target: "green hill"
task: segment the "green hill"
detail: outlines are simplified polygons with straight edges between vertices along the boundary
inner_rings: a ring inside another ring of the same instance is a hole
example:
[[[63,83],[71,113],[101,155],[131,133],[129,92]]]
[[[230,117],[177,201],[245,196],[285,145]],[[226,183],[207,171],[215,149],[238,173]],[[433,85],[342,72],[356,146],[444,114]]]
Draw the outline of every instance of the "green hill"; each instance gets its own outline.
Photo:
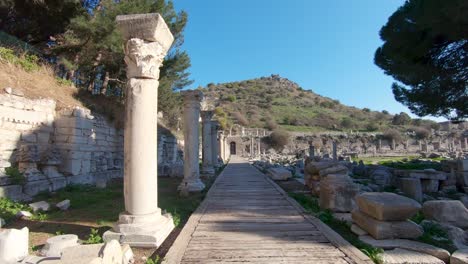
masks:
[[[420,126],[435,126],[435,122],[420,119],[412,120],[404,113],[401,119],[397,114],[397,118],[385,111],[380,112],[371,110],[366,108],[362,109],[343,105],[337,100],[321,96],[309,90],[304,89],[295,83],[278,75],[272,75],[269,77],[265,77],[249,80],[218,84],[208,84],[206,88],[202,88],[206,96],[217,103],[216,112],[223,125],[228,126],[236,123],[248,127],[264,127],[272,130],[277,127],[281,127],[290,131],[296,131],[311,132],[332,130],[339,131],[384,131],[391,127],[395,127],[401,130],[413,125]]]

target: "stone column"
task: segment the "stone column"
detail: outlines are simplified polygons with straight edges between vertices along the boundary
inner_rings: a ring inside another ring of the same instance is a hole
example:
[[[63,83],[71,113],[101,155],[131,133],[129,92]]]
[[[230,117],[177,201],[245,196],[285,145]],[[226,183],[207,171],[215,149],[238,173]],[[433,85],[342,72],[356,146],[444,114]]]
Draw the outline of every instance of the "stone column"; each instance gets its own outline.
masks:
[[[210,176],[214,175],[215,171],[213,165],[214,165],[212,157],[213,156],[212,152],[213,152],[212,140],[211,135],[212,131],[212,124],[211,120],[214,114],[214,111],[201,111],[202,125],[202,172],[200,173]]]
[[[216,120],[212,120],[211,123],[211,130],[212,150],[212,162],[215,167],[218,167],[219,165],[218,156],[219,158],[219,151],[218,136],[219,122]]]
[[[218,142],[219,153],[220,157],[224,164],[225,159],[224,151],[224,135],[223,131],[219,131],[218,136],[219,139]]]
[[[336,160],[334,161],[338,160],[337,151],[337,143],[334,141],[332,144],[332,150],[333,160]]]
[[[157,169],[157,106],[159,69],[167,52],[172,45],[173,37],[162,17],[158,14],[136,14],[134,15],[123,15],[116,18],[117,25],[126,41],[125,50],[125,60],[127,67],[126,116],[124,135],[124,187],[125,211],[119,215],[119,220],[112,230],[104,233],[104,240],[108,241],[115,239],[122,243],[138,247],[159,247],[174,227],[172,217],[168,214],[162,215],[161,210],[158,206]]]
[[[309,157],[311,157],[311,158],[315,156],[315,148],[311,143],[309,146]]]
[[[257,146],[257,155],[260,156],[261,154],[261,138],[256,138],[258,139]]]
[[[254,158],[254,140],[252,136],[251,135],[250,142],[250,157],[253,158]]]
[[[203,190],[205,187],[204,183],[200,180],[199,165],[199,131],[200,103],[203,97],[203,93],[197,90],[183,91],[184,109],[183,113],[184,123],[184,178],[178,189],[181,193],[196,192]]]

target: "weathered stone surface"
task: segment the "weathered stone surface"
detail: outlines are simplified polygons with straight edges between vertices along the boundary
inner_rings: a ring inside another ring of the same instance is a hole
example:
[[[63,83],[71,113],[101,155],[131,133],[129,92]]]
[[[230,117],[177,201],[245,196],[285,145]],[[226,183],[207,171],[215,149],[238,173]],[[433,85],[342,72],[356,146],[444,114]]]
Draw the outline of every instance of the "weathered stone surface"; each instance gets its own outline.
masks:
[[[392,174],[387,168],[383,167],[379,167],[371,173],[371,179],[373,179],[376,184],[380,186],[387,186],[391,184],[393,180],[393,176]]]
[[[419,203],[409,198],[399,195],[392,193],[385,192],[381,193],[375,192],[368,192],[359,195],[355,198],[360,211],[378,220],[385,221],[400,221],[408,219],[419,211],[421,207]]]
[[[103,264],[122,264],[123,256],[122,249],[120,243],[116,240],[111,240],[105,244],[100,255],[101,256],[103,260]]]
[[[433,193],[439,191],[439,185],[440,187],[439,180],[425,179],[421,179],[421,184],[423,192],[428,193]]]
[[[153,13],[151,14],[144,14],[122,15],[117,16],[116,19],[117,25],[122,34],[125,39],[130,39],[135,38],[142,39],[148,41],[158,42],[164,47],[166,51],[170,48],[174,39],[169,29],[164,20],[160,15],[161,14]]]
[[[127,71],[127,78],[146,78],[159,79],[159,69],[158,65],[161,65],[163,59],[166,53],[163,46],[162,46],[157,42],[148,42],[138,38],[134,38],[127,41],[126,46],[126,52],[125,61],[128,66]]]
[[[443,180],[447,180],[447,176],[444,172],[428,170],[413,170],[413,171],[409,173],[409,177],[414,178],[423,179],[434,180],[438,180],[442,181]]]
[[[403,193],[407,196],[419,202],[422,202],[423,198],[423,194],[422,189],[421,182],[419,179],[411,178],[400,178],[399,181],[399,186]]]
[[[283,168],[270,168],[269,170],[268,168],[267,175],[273,180],[287,180],[292,177],[292,175],[290,171]]]
[[[433,201],[428,201],[423,204],[422,211],[426,219],[435,220],[444,223],[456,226],[464,229],[468,229],[468,209],[458,200],[437,200]]]
[[[365,236],[369,234],[365,231],[366,230],[361,229],[358,225],[354,224],[352,224],[351,227],[351,231],[358,236]]]
[[[320,185],[320,191],[319,204],[322,209],[327,209],[331,210],[335,212],[349,212],[353,210],[354,204],[354,198],[359,191],[359,187],[353,183],[350,177],[346,175],[328,174],[325,178],[321,180]]]
[[[122,264],[133,264],[135,260],[133,252],[129,245],[125,244],[122,247],[122,253],[123,257],[122,260]]]
[[[334,214],[333,212],[333,217],[338,220],[345,222],[350,225],[353,223],[351,213],[341,213],[335,212]]]
[[[0,232],[0,263],[7,263],[20,261],[24,259],[28,255],[29,243],[29,231],[27,227],[20,230],[16,229],[5,229]]]
[[[324,177],[330,174],[340,175],[347,175],[348,173],[348,168],[342,165],[338,165],[340,164],[330,167],[326,168],[319,171],[319,175],[322,177]]]
[[[390,251],[385,251],[382,255],[383,264],[445,264],[444,261],[430,255],[413,251],[398,248]]]
[[[102,264],[102,258],[100,255],[100,253],[104,245],[105,244],[94,244],[90,245],[80,245],[72,247],[63,248],[61,260],[62,264],[89,264],[97,258],[101,259]]]
[[[449,262],[450,258],[450,254],[447,250],[443,249],[427,244],[415,241],[404,239],[379,240],[377,240],[369,236],[360,236],[359,239],[364,242],[374,247],[381,248],[385,250],[399,248],[418,252],[428,254],[437,258],[447,263]]]
[[[40,201],[33,203],[29,204],[29,207],[34,211],[32,212],[44,211],[44,212],[49,210],[50,208],[50,204],[45,201]]]
[[[413,239],[423,235],[423,230],[420,226],[413,222],[408,220],[406,221],[396,221],[388,222],[380,221],[366,215],[358,210],[354,210],[352,213],[352,218],[354,222],[360,227],[371,235],[376,239],[382,239],[405,238]]]
[[[42,250],[41,249],[41,253],[43,256],[52,257],[61,257],[62,253],[65,248],[71,247],[78,246],[78,236],[70,234],[71,235],[61,235],[52,237],[47,239],[46,244]]]
[[[6,186],[0,186],[0,197],[5,197],[10,199],[16,201],[22,200],[22,187],[19,185],[8,185]]]
[[[65,211],[63,210],[68,210],[68,209],[70,206],[70,201],[71,200],[67,199],[65,200],[64,200],[56,204],[56,207],[60,208],[58,209]]]
[[[431,226],[439,226],[444,230],[445,230],[447,234],[449,239],[453,242],[454,246],[458,249],[463,249],[468,248],[468,232],[463,230],[463,229],[456,227],[452,225],[441,223],[431,220],[423,220],[420,224],[424,229],[431,228]]]
[[[468,264],[468,249],[462,249],[454,252],[450,258],[450,264]]]
[[[21,263],[22,264],[62,264],[61,260],[59,258],[45,257],[41,257],[32,255],[28,255]]]
[[[21,218],[28,218],[32,217],[32,214],[30,212],[26,211],[19,211],[16,215],[16,217]]]

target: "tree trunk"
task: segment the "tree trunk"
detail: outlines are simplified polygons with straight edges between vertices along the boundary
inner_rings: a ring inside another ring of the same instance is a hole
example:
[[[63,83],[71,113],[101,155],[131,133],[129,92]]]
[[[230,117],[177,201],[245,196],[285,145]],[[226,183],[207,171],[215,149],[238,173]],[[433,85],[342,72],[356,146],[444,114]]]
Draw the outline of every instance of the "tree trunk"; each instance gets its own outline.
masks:
[[[110,77],[109,76],[109,72],[107,71],[106,70],[104,79],[101,89],[101,93],[102,95],[106,95]]]

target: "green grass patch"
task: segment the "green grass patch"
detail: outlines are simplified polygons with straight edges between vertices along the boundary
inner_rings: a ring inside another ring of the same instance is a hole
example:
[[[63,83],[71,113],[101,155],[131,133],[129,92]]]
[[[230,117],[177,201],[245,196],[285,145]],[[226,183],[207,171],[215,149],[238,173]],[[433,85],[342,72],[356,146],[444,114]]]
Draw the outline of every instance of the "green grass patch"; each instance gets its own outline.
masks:
[[[331,211],[327,210],[321,210],[318,201],[318,199],[309,195],[297,193],[289,193],[289,196],[296,200],[307,212],[316,217],[326,224],[336,232],[342,236],[342,237],[369,257],[370,259],[379,264],[383,262],[381,255],[384,251],[380,248],[376,248],[361,241],[351,230],[349,225],[344,221],[339,220],[334,217]]]
[[[0,218],[4,219],[7,224],[13,220],[15,219],[16,215],[19,211],[30,211],[30,209],[27,205],[17,202],[15,202],[9,199],[5,198],[0,198]]]
[[[19,55],[17,55],[14,50],[2,47],[0,47],[0,59],[5,61],[19,66],[23,68],[24,70],[29,72],[38,70],[40,67],[38,63],[40,58],[35,55],[26,53]]]
[[[419,241],[425,243],[441,248],[445,249],[451,253],[457,250],[453,242],[449,237],[447,231],[438,224],[434,222],[423,222],[422,226],[424,230],[424,234],[418,238]]]
[[[23,174],[19,171],[17,167],[7,167],[9,168],[5,168],[5,173],[10,179],[12,184],[19,185],[24,185],[26,181],[26,180]]]

